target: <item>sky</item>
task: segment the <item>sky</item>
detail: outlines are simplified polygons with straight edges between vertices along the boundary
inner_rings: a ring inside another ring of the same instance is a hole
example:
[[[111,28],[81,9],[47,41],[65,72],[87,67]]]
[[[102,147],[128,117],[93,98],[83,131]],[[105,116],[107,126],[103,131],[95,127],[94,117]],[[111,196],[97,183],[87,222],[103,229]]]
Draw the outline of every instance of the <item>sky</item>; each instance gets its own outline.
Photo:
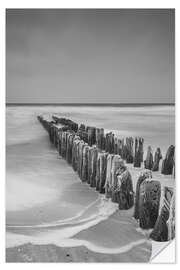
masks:
[[[87,10],[72,9],[68,10],[58,9],[6,9],[6,103],[13,103],[171,103],[175,103],[174,60],[174,10],[170,9],[152,10],[125,9],[103,10],[91,9]]]

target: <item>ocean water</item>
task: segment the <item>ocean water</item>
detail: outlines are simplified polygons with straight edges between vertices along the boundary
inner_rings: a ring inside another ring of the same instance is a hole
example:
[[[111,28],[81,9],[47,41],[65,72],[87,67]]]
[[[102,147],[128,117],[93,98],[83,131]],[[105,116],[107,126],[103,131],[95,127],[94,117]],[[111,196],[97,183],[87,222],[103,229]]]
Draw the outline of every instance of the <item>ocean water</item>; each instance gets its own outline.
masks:
[[[107,107],[89,106],[9,106],[6,110],[6,212],[7,234],[6,246],[11,247],[30,242],[36,244],[49,244],[53,243],[59,246],[78,246],[83,245],[96,252],[107,253],[111,254],[118,253],[124,253],[131,250],[135,247],[147,242],[146,236],[138,231],[136,222],[131,218],[132,211],[123,212],[119,219],[121,230],[110,219],[111,216],[116,214],[117,204],[112,203],[87,185],[79,180],[78,176],[72,169],[57,153],[55,149],[50,143],[46,132],[37,120],[37,115],[43,115],[50,118],[52,114],[56,114],[62,117],[66,117],[78,122],[103,128],[107,131],[113,131],[118,137],[122,138],[128,136],[142,136],[145,140],[145,151],[148,145],[152,146],[153,150],[160,147],[164,156],[168,146],[175,143],[175,111],[174,106]],[[115,231],[114,234],[120,235],[117,240],[109,230],[100,236],[105,227],[111,225]],[[134,184],[137,180],[138,179],[134,179]],[[95,235],[99,237],[93,237]]]

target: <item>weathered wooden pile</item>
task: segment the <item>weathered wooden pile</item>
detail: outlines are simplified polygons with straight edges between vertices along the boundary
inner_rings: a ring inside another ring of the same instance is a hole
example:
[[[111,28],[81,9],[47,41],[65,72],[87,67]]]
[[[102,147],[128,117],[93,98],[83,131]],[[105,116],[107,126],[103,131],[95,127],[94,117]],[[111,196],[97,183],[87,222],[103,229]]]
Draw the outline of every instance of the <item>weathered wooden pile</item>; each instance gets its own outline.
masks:
[[[82,182],[86,182],[101,193],[105,193],[106,198],[111,198],[111,200],[119,205],[119,209],[130,209],[135,203],[134,212],[134,218],[138,220],[140,227],[144,229],[153,229],[150,236],[153,239],[157,241],[166,241],[174,238],[175,232],[175,207],[173,190],[165,186],[163,194],[163,203],[160,209],[161,186],[160,182],[152,178],[152,171],[158,171],[160,159],[162,159],[161,150],[157,148],[153,161],[153,156],[151,147],[148,148],[146,160],[144,162],[145,169],[139,177],[136,188],[136,194],[134,195],[131,175],[124,163],[132,163],[134,167],[141,167],[143,160],[143,148],[144,138],[135,138],[135,140],[131,137],[121,140],[115,136],[112,132],[105,134],[103,128],[98,128],[87,126],[83,124],[79,125],[71,120],[64,118],[60,118],[56,116],[52,116],[53,121],[49,121],[38,115],[38,119],[48,132],[50,140],[55,146],[60,154],[73,168],[78,174]],[[162,166],[162,173],[167,174],[172,174],[174,166],[174,146],[170,146],[168,150]]]
[[[175,196],[172,189],[168,187],[164,187],[163,193],[163,203],[161,208],[159,212],[160,212],[154,227],[153,231],[152,231],[150,236],[153,240],[158,241],[167,241],[173,239],[175,236]]]
[[[170,225],[168,230],[168,222],[175,225],[174,220],[175,218],[174,211],[171,215],[171,221],[169,220],[170,214],[174,205],[170,206],[170,203],[172,203],[173,189],[166,187],[164,187],[163,194],[161,194],[161,187],[160,182],[152,178],[152,170],[145,170],[139,177],[136,186],[136,198],[134,212],[134,218],[139,220],[139,224],[141,228],[146,229],[153,229],[150,235],[151,238],[157,241],[167,241],[170,237],[167,235],[173,235],[172,239],[175,235],[170,233],[172,229]],[[160,208],[160,199],[162,195],[163,197],[162,205]]]

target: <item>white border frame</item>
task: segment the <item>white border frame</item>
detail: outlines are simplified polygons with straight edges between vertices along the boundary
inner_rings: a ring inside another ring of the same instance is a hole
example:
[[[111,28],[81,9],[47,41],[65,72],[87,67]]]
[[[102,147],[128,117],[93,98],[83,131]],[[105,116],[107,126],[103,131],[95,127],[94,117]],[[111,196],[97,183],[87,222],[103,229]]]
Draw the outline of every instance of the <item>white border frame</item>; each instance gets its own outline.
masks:
[[[160,1],[156,0],[146,1],[113,1],[115,0],[107,1],[108,0],[99,1],[95,0],[87,1],[78,0],[74,1],[39,1],[31,0],[30,2],[26,1],[10,1],[1,1],[0,6],[0,32],[1,36],[0,43],[0,54],[1,58],[0,67],[0,121],[1,125],[0,138],[0,155],[1,165],[0,170],[1,174],[0,197],[0,220],[1,224],[0,229],[0,259],[1,267],[9,269],[9,268],[18,269],[26,267],[30,269],[32,265],[34,269],[41,267],[45,269],[52,267],[59,269],[59,267],[68,268],[72,267],[77,269],[84,268],[84,263],[72,264],[59,264],[53,263],[23,264],[17,263],[5,264],[5,188],[5,8],[175,8],[176,10],[176,70],[179,70],[178,65],[178,53],[177,48],[180,48],[179,35],[179,15],[180,11],[178,3],[179,1]],[[101,267],[109,269],[119,269],[119,267],[123,267],[125,269],[132,267],[138,269],[142,267],[163,267],[163,269],[167,267],[178,267],[179,261],[176,257],[176,264],[167,265],[147,264],[115,264],[117,263],[109,264],[102,264],[100,263],[96,264],[86,263],[85,268],[93,267],[97,268]],[[170,253],[172,250],[170,246],[163,251],[163,258],[162,255],[155,259],[158,263],[163,261],[167,263],[167,258],[169,258],[169,263],[172,263],[172,260],[175,254]],[[179,170],[177,165],[176,168],[176,206],[179,207],[179,186],[178,182]],[[177,230],[176,235],[176,254],[177,254],[179,235],[178,229],[179,221],[179,215],[176,207],[176,225]],[[178,119],[180,110],[178,105],[179,101],[179,97],[178,90],[176,91],[176,119]],[[178,122],[176,120],[176,138],[180,138],[180,132]],[[176,154],[179,153],[179,145],[177,140],[176,143]],[[177,154],[176,155],[176,165],[179,162]],[[176,82],[176,90],[177,88],[177,79]]]

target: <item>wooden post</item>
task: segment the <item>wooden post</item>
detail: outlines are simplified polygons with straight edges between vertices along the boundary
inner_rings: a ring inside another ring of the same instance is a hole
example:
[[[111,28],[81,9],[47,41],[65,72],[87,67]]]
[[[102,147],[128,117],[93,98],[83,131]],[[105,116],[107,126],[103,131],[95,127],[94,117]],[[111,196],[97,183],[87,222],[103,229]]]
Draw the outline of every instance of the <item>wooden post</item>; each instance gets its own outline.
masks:
[[[112,189],[111,191],[112,185],[112,173],[111,169],[112,167],[112,163],[114,156],[113,154],[108,154],[107,159],[106,177],[105,188],[105,194],[106,198],[111,198],[112,196]]]
[[[86,142],[83,149],[83,153],[82,168],[82,180],[83,182],[87,182],[88,180],[88,156],[89,148],[90,148]]]
[[[160,197],[161,193],[161,189],[160,182],[155,180],[144,180],[140,186],[139,206],[139,223],[140,227],[144,229],[148,229],[153,228],[156,222],[158,216]]]
[[[159,215],[154,227],[154,228],[150,235],[150,238],[156,241],[168,241],[168,229],[167,222],[169,218],[169,214],[171,201],[173,195],[173,191],[172,189],[168,187],[164,187],[163,194],[163,204],[160,211],[160,215]]]
[[[61,154],[64,159],[66,159],[67,144],[67,137],[68,133],[66,131],[62,133],[62,141],[61,150]]]
[[[125,160],[126,160],[127,156],[127,147],[125,143],[125,139],[123,137],[122,142],[122,159]]]
[[[90,182],[90,186],[92,187],[96,187],[96,176],[97,162],[98,150],[96,146],[93,146],[92,149],[92,157],[91,164],[91,168],[92,172],[91,170]]]
[[[87,128],[88,138],[88,144],[91,146],[95,144],[96,142],[96,128],[94,127],[89,127]]]
[[[118,203],[118,197],[116,191],[118,179],[117,180],[117,175],[116,173],[118,169],[119,169],[121,164],[123,161],[119,155],[115,155],[113,158],[112,162],[112,166],[111,170],[112,174],[111,189],[112,193],[112,202],[114,202]]]
[[[101,153],[99,150],[97,160],[96,177],[96,190],[97,190],[101,193],[105,193],[104,184],[105,186],[106,174],[107,158],[107,153],[103,151]]]
[[[144,162],[145,168],[146,169],[147,169],[151,170],[153,166],[153,157],[152,150],[151,146],[148,146],[147,154],[146,159]]]
[[[105,189],[104,187],[106,179],[106,173],[107,163],[107,159],[108,153],[107,153],[103,151],[103,152],[100,159],[100,175],[99,188],[99,192],[101,193],[105,193]]]
[[[114,134],[111,132],[105,135],[108,135],[106,137],[107,151],[108,153],[113,154],[114,154]]]
[[[75,172],[76,170],[77,172],[78,166],[78,146],[80,142],[80,138],[79,136],[75,136],[73,141],[72,154],[72,166]]]
[[[83,149],[85,145],[84,141],[82,139],[78,145],[78,167],[77,171],[80,178],[80,179],[82,178],[81,175],[82,171],[83,157]]]
[[[122,157],[120,158],[124,158],[121,156],[123,155],[122,152],[122,140],[118,139],[118,154]]]
[[[139,150],[141,158],[141,162],[143,162],[143,156],[144,152],[143,148],[144,140],[145,139],[141,138],[139,140]]]
[[[88,179],[87,183],[90,184],[91,180],[92,170],[92,162],[93,148],[95,147],[89,147],[88,156]]]
[[[171,200],[170,203],[169,215],[169,219],[167,220],[168,234],[168,241],[169,241],[175,238],[175,195],[174,192]]]
[[[105,138],[104,137],[104,129],[102,128],[96,128],[95,132],[96,134],[95,133],[96,139],[96,144],[99,149],[104,150],[105,147],[104,142]]]
[[[141,184],[145,181],[145,179],[149,178],[150,180],[152,177],[152,172],[149,170],[144,170],[140,175],[137,182],[136,187],[135,202],[134,215],[133,215],[135,219],[139,219],[139,209],[140,205],[139,204],[140,192],[140,188]]]
[[[80,138],[82,140],[85,142],[89,141],[88,140],[88,138],[85,125],[83,124],[81,124],[77,132],[77,134]]]
[[[61,154],[62,140],[62,131],[63,133],[62,129],[59,129],[58,134],[58,152],[60,156]]]
[[[72,150],[73,142],[74,134],[70,132],[69,132],[67,136],[67,144],[66,159],[69,164],[73,163],[72,162]]]
[[[174,173],[173,172],[174,161],[174,157],[175,147],[172,145],[168,148],[165,159],[163,160],[161,173],[166,175]]]
[[[133,138],[131,137],[127,138],[126,139],[126,162],[129,163],[133,163]]]
[[[96,174],[96,190],[99,190],[100,174],[100,161],[102,154],[99,150],[97,158]]]
[[[160,148],[158,147],[155,153],[154,157],[154,161],[152,169],[152,171],[159,171],[159,163],[162,158],[162,156]]]
[[[143,139],[139,138],[135,138],[135,150],[134,163],[134,167],[141,167],[142,154],[141,145],[141,140]]]
[[[118,199],[119,207],[120,210],[126,210],[131,208],[134,204],[134,194],[133,189],[132,178],[130,172],[128,171],[126,166],[122,163],[120,164],[120,168],[116,171],[117,179],[118,179],[117,184],[115,191],[116,195]]]
[[[114,154],[118,155],[119,153],[119,152],[118,149],[119,151],[118,146],[118,139],[116,136],[114,139]]]

